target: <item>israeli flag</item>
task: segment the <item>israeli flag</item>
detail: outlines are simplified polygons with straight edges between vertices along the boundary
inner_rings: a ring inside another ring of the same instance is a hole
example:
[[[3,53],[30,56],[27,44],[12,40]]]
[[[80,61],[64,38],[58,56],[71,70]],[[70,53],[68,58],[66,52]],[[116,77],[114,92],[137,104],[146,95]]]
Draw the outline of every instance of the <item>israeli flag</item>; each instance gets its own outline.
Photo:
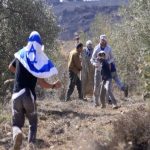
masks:
[[[47,78],[52,76],[56,74],[58,74],[58,72],[56,68],[52,62],[46,55],[44,52],[44,46],[42,45],[42,41],[40,36],[38,32],[34,31],[30,34],[28,41],[28,44],[22,49],[13,55],[17,58],[28,71],[34,76],[38,78]]]

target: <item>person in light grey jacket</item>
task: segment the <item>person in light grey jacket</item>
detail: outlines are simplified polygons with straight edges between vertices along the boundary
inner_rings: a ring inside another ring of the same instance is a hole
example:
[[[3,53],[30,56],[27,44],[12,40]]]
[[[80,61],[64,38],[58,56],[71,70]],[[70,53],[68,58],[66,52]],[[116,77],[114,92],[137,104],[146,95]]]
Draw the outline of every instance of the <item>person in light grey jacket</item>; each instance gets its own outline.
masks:
[[[119,88],[124,92],[125,97],[129,96],[128,95],[128,87],[120,81],[119,76],[118,78],[117,72],[115,67],[114,58],[112,52],[112,50],[110,46],[107,42],[107,38],[106,35],[100,35],[100,42],[94,49],[93,56],[92,54],[91,63],[95,66],[95,70],[94,85],[94,101],[96,102],[99,98],[100,84],[101,80],[99,76],[100,76],[100,71],[98,67],[97,69],[97,58],[98,54],[100,51],[104,51],[105,53],[105,58],[107,61],[109,65],[109,67],[111,71],[112,77],[116,83]],[[109,95],[107,95],[107,100],[109,99]]]
[[[95,67],[94,83],[94,94],[93,92],[94,100],[94,105],[96,106],[100,105],[97,102],[99,101],[100,95],[100,86],[101,80],[102,82],[101,75],[100,70],[101,70],[99,66],[99,63],[97,62],[97,58],[100,51],[105,51],[105,58],[107,61],[109,65],[109,69],[111,66],[111,64],[114,60],[112,53],[111,47],[104,41],[106,38],[103,34],[103,37],[101,34],[100,38],[100,42],[94,49],[94,51],[92,55],[91,62]]]

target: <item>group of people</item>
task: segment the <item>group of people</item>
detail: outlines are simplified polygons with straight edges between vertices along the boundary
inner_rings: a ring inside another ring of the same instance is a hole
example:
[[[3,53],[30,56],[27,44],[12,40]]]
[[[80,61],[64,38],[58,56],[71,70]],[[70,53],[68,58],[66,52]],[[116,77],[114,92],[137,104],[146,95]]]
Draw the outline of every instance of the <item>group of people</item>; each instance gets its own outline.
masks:
[[[77,86],[78,93],[79,95],[79,99],[86,100],[86,91],[88,83],[90,83],[91,88],[91,90],[93,86],[93,94],[94,106],[96,107],[100,105],[100,100],[101,102],[101,108],[105,108],[106,106],[106,101],[112,104],[113,109],[114,109],[118,108],[117,103],[117,102],[112,91],[112,78],[120,89],[120,90],[124,92],[125,97],[129,96],[128,95],[128,87],[126,84],[122,83],[117,74],[117,72],[111,47],[108,44],[106,35],[100,35],[100,41],[97,46],[93,47],[92,41],[88,40],[86,43],[86,48],[83,47],[83,44],[78,41],[76,45],[76,49],[70,52],[69,59],[68,67],[69,73],[69,80],[70,80],[68,89],[66,95],[65,101],[69,101],[72,94],[74,90],[75,86]]]
[[[22,128],[24,125],[25,119],[25,115],[29,121],[29,129],[28,140],[30,149],[34,150],[34,143],[36,139],[37,127],[38,118],[37,120],[36,98],[35,87],[38,83],[41,87],[46,88],[57,89],[61,87],[61,82],[58,80],[51,84],[47,82],[44,78],[50,77],[58,72],[52,61],[50,60],[44,52],[44,46],[40,35],[37,31],[33,31],[29,36],[27,45],[20,50],[14,54],[14,59],[9,66],[9,70],[15,74],[14,85],[12,97],[12,122],[13,144],[13,150],[20,150],[21,145],[23,136],[22,132]],[[70,83],[66,95],[65,101],[69,101],[76,85],[79,95],[79,99],[84,100],[86,96],[87,83],[90,83],[91,87],[93,93],[94,101],[94,106],[99,106],[99,98],[101,101],[101,107],[104,108],[105,106],[105,97],[112,102],[113,108],[117,108],[117,103],[111,89],[111,82],[113,78],[117,84],[124,92],[126,97],[128,94],[127,87],[118,78],[113,57],[111,47],[107,44],[107,40],[105,35],[100,35],[100,42],[94,49],[91,41],[86,41],[86,47],[83,51],[83,44],[78,42],[76,46],[76,49],[70,52],[68,67],[69,71],[69,77]],[[80,71],[81,72],[82,83],[80,77]]]

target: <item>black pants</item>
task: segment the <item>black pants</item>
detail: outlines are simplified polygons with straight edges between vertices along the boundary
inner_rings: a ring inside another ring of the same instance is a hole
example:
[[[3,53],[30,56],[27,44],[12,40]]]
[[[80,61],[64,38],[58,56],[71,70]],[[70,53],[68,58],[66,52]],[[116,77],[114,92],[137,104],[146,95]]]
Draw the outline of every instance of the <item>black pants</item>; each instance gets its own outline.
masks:
[[[66,97],[66,100],[69,100],[71,95],[72,95],[72,94],[74,90],[75,86],[77,86],[77,90],[79,95],[79,98],[83,99],[81,98],[83,98],[82,91],[81,81],[78,76],[78,75],[73,72],[74,71],[69,70],[69,77],[70,83],[69,81],[69,86]]]
[[[31,93],[29,89],[24,89],[25,91],[21,95],[14,99],[12,99],[12,123],[13,127],[17,127],[21,129],[24,125],[25,119],[25,115],[28,118],[29,122],[29,129],[28,142],[35,142],[37,129],[37,118],[36,103],[34,99],[31,95]],[[13,134],[15,134],[14,132]]]

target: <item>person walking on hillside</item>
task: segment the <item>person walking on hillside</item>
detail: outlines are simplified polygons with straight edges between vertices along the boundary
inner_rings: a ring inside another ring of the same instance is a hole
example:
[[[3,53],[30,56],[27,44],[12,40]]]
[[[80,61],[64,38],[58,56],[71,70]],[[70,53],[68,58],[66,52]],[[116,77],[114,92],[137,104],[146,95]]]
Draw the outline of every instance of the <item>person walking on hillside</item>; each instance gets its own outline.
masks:
[[[75,39],[74,37],[75,42],[75,46],[76,45],[80,43],[80,37],[78,33],[75,33]]]
[[[115,81],[115,82],[120,89],[120,90],[124,92],[124,96],[127,97],[128,95],[128,87],[120,81],[119,77],[118,77],[115,65],[114,60],[112,53],[112,49],[111,48],[108,44],[107,42],[107,38],[106,35],[100,35],[100,42],[94,49],[94,50],[91,60],[91,62],[94,66],[96,62],[97,55],[100,51],[104,51],[106,56],[105,57],[109,65],[109,67],[111,71],[112,77]],[[96,77],[99,73],[96,68],[95,73],[95,84],[99,84],[99,82],[100,82],[98,77]],[[97,94],[96,95],[97,91],[94,96],[94,100],[95,98]],[[96,86],[95,88],[94,88],[96,92],[97,90]]]
[[[94,49],[93,50],[93,45],[91,40],[89,40],[86,42],[86,46],[83,50],[82,55],[82,69],[81,73],[82,89],[84,99],[86,99],[86,95],[89,94],[93,94],[94,82],[94,67],[91,63],[90,60],[92,56],[93,51]]]
[[[97,62],[96,68],[100,70],[101,76],[100,94],[101,108],[105,108],[106,107],[105,102],[106,97],[109,95],[111,99],[112,103],[112,107],[113,109],[117,109],[118,108],[116,100],[112,92],[111,87],[111,81],[112,83],[111,75],[111,71],[109,67],[109,65],[106,59],[105,58],[105,52],[103,51],[101,51],[98,53]],[[98,106],[99,104],[98,100],[97,102],[96,102]]]
[[[81,62],[81,53],[83,49],[83,45],[82,43],[78,43],[76,46],[76,49],[71,51],[69,57],[68,67],[69,73],[69,85],[66,96],[65,101],[69,101],[70,100],[70,96],[71,96],[74,90],[75,86],[77,86],[78,93],[79,95],[79,99],[83,99],[82,88],[81,79],[80,81],[79,74],[82,69]]]
[[[43,46],[40,34],[38,32],[34,31],[29,35],[28,42],[26,46],[14,54],[15,58],[14,59],[10,64],[9,66],[9,70],[15,74],[14,87],[12,97],[12,121],[13,143],[13,150],[20,150],[20,149],[22,142],[22,135],[23,137],[22,130],[21,130],[24,125],[25,119],[25,115],[29,121],[29,129],[28,140],[30,147],[31,145],[33,146],[36,140],[37,126],[37,119],[36,100],[35,87],[37,82],[41,87],[46,88],[50,88],[55,89],[59,88],[62,84],[58,80],[52,84],[49,83],[44,80],[44,78],[47,78],[53,75],[59,73],[53,64],[46,55],[43,50]],[[33,150],[34,148],[35,147],[30,148]]]

